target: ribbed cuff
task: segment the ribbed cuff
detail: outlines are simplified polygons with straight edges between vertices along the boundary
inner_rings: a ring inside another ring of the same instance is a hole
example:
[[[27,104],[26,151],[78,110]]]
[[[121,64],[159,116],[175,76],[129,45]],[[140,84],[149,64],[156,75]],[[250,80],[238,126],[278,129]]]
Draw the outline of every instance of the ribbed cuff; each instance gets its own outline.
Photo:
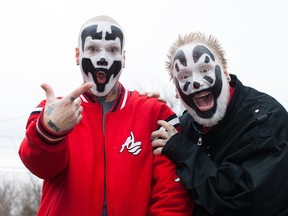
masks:
[[[43,121],[44,117],[43,118],[44,109],[43,109],[38,120],[36,124],[37,132],[38,136],[45,142],[50,145],[54,145],[60,143],[66,136],[71,130],[59,133],[57,133],[53,131],[46,127]]]

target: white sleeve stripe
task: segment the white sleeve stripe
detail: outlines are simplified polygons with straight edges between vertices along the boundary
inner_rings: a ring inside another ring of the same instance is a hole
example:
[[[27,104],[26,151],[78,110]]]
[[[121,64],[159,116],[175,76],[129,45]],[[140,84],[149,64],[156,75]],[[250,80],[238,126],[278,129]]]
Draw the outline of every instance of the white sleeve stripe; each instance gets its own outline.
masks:
[[[36,127],[37,130],[41,135],[43,137],[50,142],[56,142],[60,141],[65,138],[65,136],[60,138],[56,138],[54,139],[47,136],[40,130],[38,124],[39,124],[37,120]]]
[[[80,95],[81,100],[86,103],[88,103],[88,102],[84,96],[82,95]]]
[[[128,95],[128,91],[125,89],[124,98],[120,108],[120,110],[125,106],[127,99]]]
[[[35,108],[34,108],[32,112],[41,112],[44,107],[37,107]]]
[[[179,118],[174,118],[169,121],[167,122],[170,124],[174,126],[175,128],[175,125],[180,124]],[[166,130],[166,129],[162,127],[160,128],[158,129],[160,130]]]
[[[171,119],[168,123],[169,123],[174,126],[178,124],[180,124],[179,119],[177,118],[173,118],[175,119]]]

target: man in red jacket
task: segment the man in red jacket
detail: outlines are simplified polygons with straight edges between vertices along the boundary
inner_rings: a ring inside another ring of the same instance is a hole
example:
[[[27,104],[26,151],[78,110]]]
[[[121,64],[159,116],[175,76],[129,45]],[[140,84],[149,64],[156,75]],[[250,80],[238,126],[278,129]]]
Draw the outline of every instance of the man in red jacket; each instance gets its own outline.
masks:
[[[154,98],[149,99],[141,95],[136,91],[128,91],[119,81],[125,60],[124,51],[124,36],[123,31],[119,24],[111,18],[106,16],[98,16],[87,21],[81,29],[79,37],[79,48],[76,48],[76,61],[79,66],[85,83],[64,97],[56,98],[52,88],[47,84],[41,84],[47,96],[35,109],[28,118],[26,135],[21,144],[19,151],[20,158],[28,169],[37,176],[43,179],[42,201],[37,216],[117,216],[144,216],[148,215],[167,216],[191,216],[194,207],[187,193],[176,174],[175,165],[163,155],[154,156],[149,134],[153,131],[158,129],[157,120],[165,120],[179,130],[179,121],[174,112],[164,103]]]

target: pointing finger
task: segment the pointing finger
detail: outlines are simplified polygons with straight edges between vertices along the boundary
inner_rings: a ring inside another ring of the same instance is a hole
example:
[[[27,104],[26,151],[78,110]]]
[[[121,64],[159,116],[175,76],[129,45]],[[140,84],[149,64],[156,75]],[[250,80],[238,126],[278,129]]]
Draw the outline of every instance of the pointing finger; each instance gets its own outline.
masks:
[[[91,83],[84,83],[84,84],[77,88],[68,95],[66,96],[67,100],[73,101],[72,102],[82,94],[87,91],[93,87],[93,84]]]

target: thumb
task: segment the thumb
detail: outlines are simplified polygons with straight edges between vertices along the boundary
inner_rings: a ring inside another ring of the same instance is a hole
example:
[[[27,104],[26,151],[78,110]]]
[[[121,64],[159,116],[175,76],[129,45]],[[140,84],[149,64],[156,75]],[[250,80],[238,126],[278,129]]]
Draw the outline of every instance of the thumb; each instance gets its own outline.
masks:
[[[55,100],[55,97],[54,92],[51,86],[45,83],[43,83],[42,85],[41,83],[41,88],[45,91],[46,97],[46,102],[49,103]]]

